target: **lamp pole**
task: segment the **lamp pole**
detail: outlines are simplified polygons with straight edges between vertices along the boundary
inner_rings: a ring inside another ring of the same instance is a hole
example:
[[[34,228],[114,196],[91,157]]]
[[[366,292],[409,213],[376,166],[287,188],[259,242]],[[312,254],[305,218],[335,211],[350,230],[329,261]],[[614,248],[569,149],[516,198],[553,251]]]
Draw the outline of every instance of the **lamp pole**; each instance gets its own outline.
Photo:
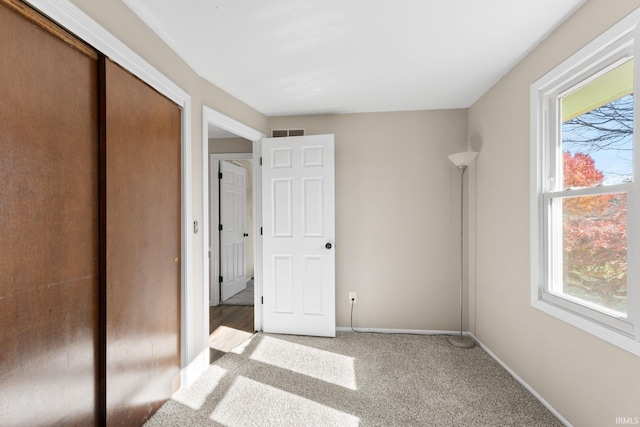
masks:
[[[461,182],[460,187],[460,272],[459,280],[460,290],[460,330],[459,335],[453,335],[448,338],[449,343],[457,347],[464,348],[471,348],[475,346],[475,341],[470,337],[463,336],[463,291],[464,277],[463,270],[464,266],[463,262],[464,246],[464,174],[468,166],[468,163],[475,157],[476,153],[468,152],[470,153],[458,153],[464,158],[460,159],[456,159],[453,155],[449,157],[456,166],[460,174],[460,178]]]

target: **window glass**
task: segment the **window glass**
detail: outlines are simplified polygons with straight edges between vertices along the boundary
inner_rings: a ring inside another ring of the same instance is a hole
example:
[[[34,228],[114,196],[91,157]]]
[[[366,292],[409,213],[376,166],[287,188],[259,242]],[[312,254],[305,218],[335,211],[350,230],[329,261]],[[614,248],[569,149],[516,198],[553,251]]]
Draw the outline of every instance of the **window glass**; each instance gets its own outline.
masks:
[[[628,61],[569,94],[561,98],[562,116],[562,137],[561,144],[563,156],[563,189],[584,188],[632,182],[633,175],[633,61]]]
[[[561,198],[556,199],[562,204],[562,287],[555,292],[575,298],[589,306],[606,311],[612,311],[617,317],[626,317],[627,309],[627,235],[626,231],[627,217],[627,193],[613,193],[609,194]]]

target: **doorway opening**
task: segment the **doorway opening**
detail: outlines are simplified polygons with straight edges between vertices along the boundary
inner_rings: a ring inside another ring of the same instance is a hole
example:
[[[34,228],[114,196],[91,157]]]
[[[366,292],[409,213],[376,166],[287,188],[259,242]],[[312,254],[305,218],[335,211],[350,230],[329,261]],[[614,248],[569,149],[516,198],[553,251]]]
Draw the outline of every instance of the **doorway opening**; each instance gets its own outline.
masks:
[[[261,329],[261,307],[255,304],[261,294],[261,238],[259,234],[260,226],[260,192],[253,189],[260,188],[259,170],[255,167],[260,154],[260,140],[265,136],[226,116],[204,107],[203,146],[203,190],[205,198],[203,222],[205,262],[204,269],[206,304],[204,325],[209,345],[209,363],[214,361]]]
[[[254,243],[253,228],[254,221],[253,210],[253,164],[250,153],[220,153],[230,148],[234,150],[246,148],[251,149],[251,141],[241,138],[220,136],[222,130],[214,129],[209,135],[209,155],[210,159],[209,176],[210,235],[209,332],[210,364],[253,335],[254,331],[254,307],[255,303],[253,253]]]
[[[335,336],[335,222],[334,135],[315,135],[273,139],[209,108],[203,106],[203,153],[209,153],[209,125],[212,134],[219,128],[245,139],[244,144],[251,143],[253,164],[259,172],[253,174],[254,223],[252,232],[254,236],[254,331],[326,336]],[[220,203],[217,197],[211,197],[209,188],[221,190],[221,184],[210,182],[210,170],[215,172],[216,166],[211,167],[209,156],[203,156],[203,199],[212,202],[203,204],[203,230],[207,238],[203,240],[204,293],[206,300],[204,317],[206,321],[205,328],[209,330],[209,294],[216,298],[216,288],[210,289],[212,277],[215,285],[223,280],[216,269],[211,269],[209,265],[223,264],[216,257],[227,260],[220,249],[216,252],[217,233],[228,229],[215,220],[209,221],[209,210],[220,215]],[[237,155],[223,151],[239,152],[238,148],[225,149],[218,147],[216,156]],[[280,249],[276,248],[276,242],[287,244]],[[293,220],[302,222],[294,228]],[[265,293],[271,297],[262,299]]]
[[[219,153],[227,144],[236,148],[251,147],[250,141],[235,137],[233,138],[210,138],[209,143],[210,150],[209,175],[209,222],[210,258],[209,290],[210,306],[225,305],[233,305],[254,306],[255,301],[253,289],[255,237],[253,233],[255,226],[253,194],[253,177],[254,169],[251,152],[245,153]]]

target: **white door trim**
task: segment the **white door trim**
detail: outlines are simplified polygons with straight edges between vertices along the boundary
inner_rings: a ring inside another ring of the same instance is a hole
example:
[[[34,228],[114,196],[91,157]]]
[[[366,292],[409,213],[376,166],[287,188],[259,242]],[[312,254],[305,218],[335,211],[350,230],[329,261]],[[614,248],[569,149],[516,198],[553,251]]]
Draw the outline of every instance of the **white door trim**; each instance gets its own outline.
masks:
[[[252,231],[254,236],[254,284],[256,303],[258,298],[262,293],[262,257],[260,227],[260,219],[262,214],[261,205],[261,174],[259,170],[259,161],[261,154],[261,147],[260,142],[266,135],[208,107],[203,105],[202,134],[202,171],[202,198],[203,218],[209,219],[209,173],[209,156],[204,154],[209,152],[208,129],[209,123],[253,142],[253,150],[252,157],[254,166],[253,183],[254,222]],[[203,329],[206,335],[205,340],[208,346],[209,316],[209,299],[210,267],[208,254],[209,248],[209,239],[203,238],[202,246],[203,266],[202,272],[204,293],[203,302]],[[262,305],[255,303],[254,308],[254,330],[262,330]],[[203,236],[209,236],[209,221],[205,220],[202,225]],[[207,358],[205,369],[209,363]]]
[[[191,131],[191,96],[145,60],[68,0],[60,0],[53,2],[49,0],[24,0],[29,4],[130,72],[181,107],[182,114],[181,157],[182,188],[181,213],[181,281],[181,387],[189,386],[209,365],[208,335],[205,340],[195,336],[192,319],[194,313],[192,305],[194,295],[192,257],[193,238],[192,197]],[[200,349],[201,345],[207,348]]]
[[[220,273],[219,253],[220,249],[220,234],[218,228],[213,225],[220,223],[219,213],[219,209],[211,209],[209,213],[209,220],[207,225],[209,232],[209,248],[206,249],[212,253],[207,258],[210,264],[209,271],[209,276],[205,276],[208,280],[210,290],[216,283],[212,278],[218,277]],[[209,185],[210,193],[203,203],[209,200],[209,205],[212,206],[219,202],[219,190],[215,173],[210,173],[216,170],[221,160],[253,160],[253,153],[225,153],[223,154],[209,154]],[[217,306],[220,302],[219,287],[217,292],[209,293],[209,306]],[[247,225],[247,229],[254,233],[256,219],[254,214],[254,223]]]

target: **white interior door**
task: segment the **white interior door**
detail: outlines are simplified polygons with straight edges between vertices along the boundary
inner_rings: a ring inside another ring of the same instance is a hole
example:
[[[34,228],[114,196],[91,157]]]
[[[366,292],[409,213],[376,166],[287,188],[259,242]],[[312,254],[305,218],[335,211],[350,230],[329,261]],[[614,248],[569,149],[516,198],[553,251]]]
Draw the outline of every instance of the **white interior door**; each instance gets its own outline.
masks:
[[[268,332],[335,337],[335,250],[334,135],[311,136],[262,139],[263,274],[263,331]]]
[[[242,167],[227,161],[221,161],[219,178],[220,184],[220,242],[221,300],[224,301],[246,288],[245,267],[245,236],[246,171]]]

